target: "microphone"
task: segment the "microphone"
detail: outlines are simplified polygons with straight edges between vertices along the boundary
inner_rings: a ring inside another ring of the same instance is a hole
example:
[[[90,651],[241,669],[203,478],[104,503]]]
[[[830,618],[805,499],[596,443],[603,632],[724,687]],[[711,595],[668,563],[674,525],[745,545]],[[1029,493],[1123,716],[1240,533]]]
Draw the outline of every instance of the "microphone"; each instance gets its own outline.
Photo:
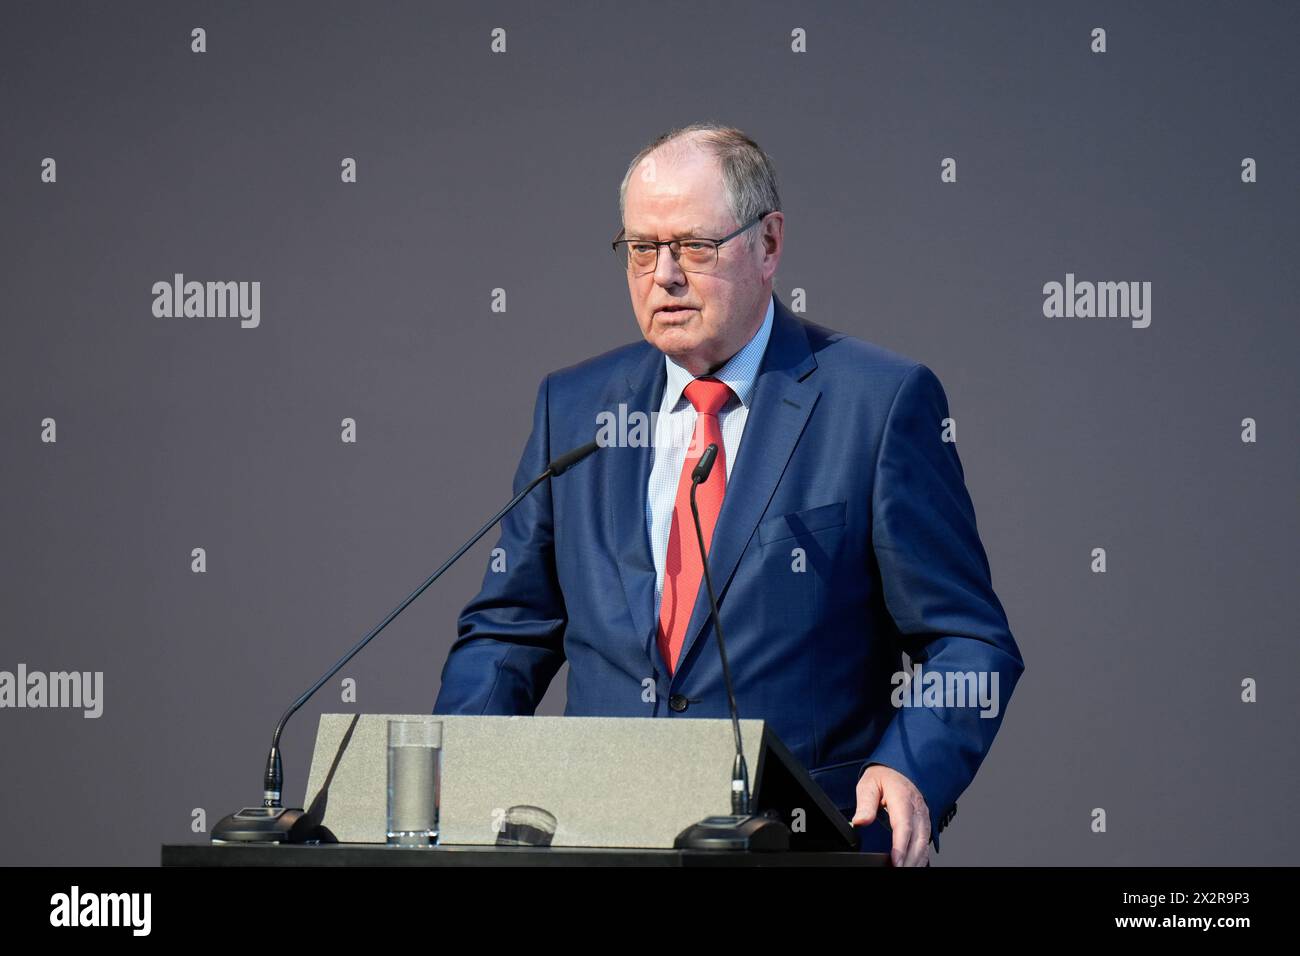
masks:
[[[692,473],[692,483],[690,491],[690,501],[713,623],[718,636],[718,645],[733,727],[736,749],[736,756],[733,768],[732,797],[732,815],[749,814],[750,795],[748,771],[742,745],[738,714],[721,625],[709,568],[696,499],[696,492],[699,485],[707,481],[717,457],[718,449],[717,444],[710,444],[704,451]]]
[[[283,771],[280,749],[281,735],[290,717],[380,632],[537,486],[546,479],[560,475],[601,447],[598,442],[594,441],[560,455],[549,463],[544,471],[519,492],[413,592],[386,616],[383,621],[371,630],[290,706],[276,725],[263,779],[263,806],[245,808],[225,817],[213,828],[211,843],[297,843],[321,839],[321,827],[307,812],[299,808],[287,809],[282,806]]]
[[[718,449],[716,444],[711,443],[702,454],[692,474],[691,502],[695,501],[694,495],[697,485],[706,482],[716,461]],[[702,533],[700,537],[701,551],[703,555]],[[693,511],[694,514],[698,517],[697,512]]]
[[[748,768],[744,755],[738,714],[722,628],[697,506],[696,493],[699,485],[707,481],[718,454],[718,446],[712,442],[701,455],[691,477],[690,502],[713,624],[717,635],[717,642],[732,723],[736,752],[732,774],[732,816],[712,816],[683,830],[674,841],[674,848],[684,849],[789,850],[791,832],[772,810],[756,815],[751,812],[751,798]]]
[[[574,465],[588,456],[601,447],[598,441],[592,441],[587,444],[571,450],[559,456],[548,465],[547,470],[552,478],[562,474]]]

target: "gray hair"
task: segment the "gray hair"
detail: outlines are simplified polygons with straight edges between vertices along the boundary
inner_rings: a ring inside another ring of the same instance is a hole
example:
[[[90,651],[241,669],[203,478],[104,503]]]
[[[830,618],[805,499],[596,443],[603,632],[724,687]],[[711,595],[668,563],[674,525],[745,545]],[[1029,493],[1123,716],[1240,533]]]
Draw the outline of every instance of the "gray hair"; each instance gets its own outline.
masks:
[[[637,166],[650,154],[662,148],[670,156],[678,156],[692,146],[702,150],[716,159],[720,166],[728,207],[739,227],[765,212],[779,211],[781,207],[774,167],[768,155],[749,137],[738,128],[707,122],[693,124],[662,133],[641,150],[630,162],[619,188],[620,221],[625,222],[625,206],[627,186]],[[760,234],[755,228],[743,236],[750,249],[754,247]]]

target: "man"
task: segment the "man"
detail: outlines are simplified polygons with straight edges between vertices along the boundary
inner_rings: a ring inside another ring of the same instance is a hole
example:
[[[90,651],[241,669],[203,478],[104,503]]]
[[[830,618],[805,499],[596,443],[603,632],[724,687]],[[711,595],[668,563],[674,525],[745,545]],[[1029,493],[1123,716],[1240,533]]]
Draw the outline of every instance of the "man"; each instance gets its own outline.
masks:
[[[434,713],[532,714],[562,662],[569,660],[566,716],[726,717],[727,702],[687,496],[693,466],[708,443],[718,445],[717,463],[696,493],[741,716],[765,719],[856,827],[861,850],[890,850],[895,865],[922,865],[990,746],[1023,663],[995,593],[955,446],[942,438],[948,409],[941,383],[925,365],[795,317],[772,293],[783,244],[783,217],[770,159],[740,130],[700,123],[660,136],[631,162],[620,192],[624,230],[614,245],[644,340],[546,376],[539,389],[532,431],[514,480],[517,491],[556,455],[590,441],[603,424],[654,412],[654,442],[629,440],[603,449],[532,493],[502,524],[506,571],[487,571],[481,591],[463,610]],[[905,655],[931,673],[974,675],[998,692],[993,708],[943,698],[920,707],[895,706]]]

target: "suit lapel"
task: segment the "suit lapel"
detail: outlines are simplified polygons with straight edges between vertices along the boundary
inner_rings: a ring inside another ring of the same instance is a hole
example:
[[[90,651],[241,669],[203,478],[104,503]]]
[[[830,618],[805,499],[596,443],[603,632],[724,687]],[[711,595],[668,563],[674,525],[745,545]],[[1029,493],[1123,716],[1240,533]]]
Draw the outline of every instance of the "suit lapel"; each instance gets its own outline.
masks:
[[[720,612],[725,608],[725,594],[743,552],[764,513],[821,391],[802,380],[817,366],[801,324],[777,298],[774,304],[773,328],[756,383],[740,446],[710,545],[708,558]],[[674,677],[674,686],[689,666],[691,652],[710,617],[707,590],[702,580]],[[651,596],[654,577],[651,565]]]
[[[646,641],[646,652],[658,665],[659,673],[667,673],[667,668],[659,656],[654,638],[655,571],[646,524],[645,507],[647,488],[652,462],[650,445],[614,446],[601,452],[608,459],[604,490],[606,519],[612,530],[619,574],[638,637]],[[663,353],[647,344],[643,353],[629,365],[626,376],[615,379],[601,406],[618,416],[620,403],[625,404],[628,416],[637,410],[648,416],[659,408],[666,381]],[[652,439],[647,422],[647,440]]]

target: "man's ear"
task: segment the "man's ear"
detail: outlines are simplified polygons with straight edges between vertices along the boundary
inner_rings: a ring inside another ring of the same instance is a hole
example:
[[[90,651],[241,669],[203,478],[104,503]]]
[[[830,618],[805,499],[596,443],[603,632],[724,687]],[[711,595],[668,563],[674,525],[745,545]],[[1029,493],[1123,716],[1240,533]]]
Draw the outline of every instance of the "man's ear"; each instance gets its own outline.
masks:
[[[783,248],[783,215],[778,212],[771,215],[764,221],[761,241],[766,251],[779,255]]]
[[[762,274],[765,281],[769,280],[775,275],[783,249],[783,218],[780,212],[771,215],[764,221],[759,239],[760,244],[763,250],[765,262],[762,270]]]

